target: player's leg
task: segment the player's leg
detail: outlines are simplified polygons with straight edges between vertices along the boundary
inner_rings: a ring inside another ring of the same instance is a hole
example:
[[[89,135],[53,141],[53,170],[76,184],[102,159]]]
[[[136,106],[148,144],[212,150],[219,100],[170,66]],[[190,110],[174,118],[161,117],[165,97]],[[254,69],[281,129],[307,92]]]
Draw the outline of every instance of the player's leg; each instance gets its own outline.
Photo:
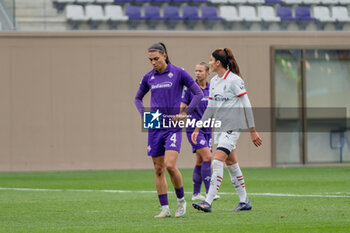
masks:
[[[177,159],[181,147],[182,133],[183,132],[179,131],[177,132],[169,132],[166,138],[165,145],[165,155],[164,160],[165,166],[169,174],[174,187],[177,198],[178,205],[175,213],[175,217],[183,217],[186,212],[186,202],[184,198],[184,190],[183,185],[182,176],[176,165]]]
[[[191,131],[186,132],[186,133],[188,140],[192,147],[192,153],[195,153],[196,159],[195,166],[193,172],[192,178],[193,184],[193,191],[192,200],[203,200],[206,198],[200,194],[201,187],[202,183],[202,176],[201,172],[202,168],[202,158],[196,153],[196,149],[194,147],[195,145],[193,144],[191,139],[192,131]]]
[[[159,218],[170,217],[171,215],[168,203],[167,190],[167,184],[165,174],[165,172],[164,153],[165,155],[163,133],[160,131],[155,131],[149,130],[148,141],[147,151],[149,156],[151,156],[154,165],[155,175],[155,183],[158,195],[158,197],[162,210],[160,214],[154,217]]]
[[[234,149],[227,158],[226,163],[231,179],[231,181],[234,187],[235,188],[240,200],[240,202],[238,205],[233,211],[247,210],[251,210],[252,208],[251,204],[249,202],[246,191],[245,187],[245,183],[243,175],[239,166],[237,157],[236,150]]]
[[[167,190],[167,184],[165,175],[165,171],[164,156],[159,156],[157,157],[152,157],[153,162],[155,171],[155,182],[158,195],[159,201],[161,205],[162,209],[161,213],[158,215],[154,217],[158,218],[171,217],[171,215],[168,203]]]
[[[202,182],[202,163],[203,161],[200,155],[196,152],[195,157],[196,155],[196,161],[195,166],[193,172],[192,180],[193,182],[193,191],[192,200],[203,200],[206,198],[200,193]]]

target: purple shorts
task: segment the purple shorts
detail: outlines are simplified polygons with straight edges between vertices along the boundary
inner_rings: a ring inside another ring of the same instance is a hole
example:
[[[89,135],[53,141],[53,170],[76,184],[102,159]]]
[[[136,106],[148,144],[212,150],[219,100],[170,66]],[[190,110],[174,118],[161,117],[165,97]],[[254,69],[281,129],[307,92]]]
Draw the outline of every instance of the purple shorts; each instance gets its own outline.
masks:
[[[196,151],[196,150],[207,147],[209,148],[212,153],[212,135],[213,134],[209,133],[206,134],[200,131],[199,132],[197,139],[197,145],[193,144],[192,139],[191,141],[191,136],[193,132],[186,132],[188,140],[192,147],[192,152],[195,153]]]
[[[169,150],[173,150],[179,152],[180,152],[182,137],[182,132],[181,130],[177,131],[161,130],[149,130],[148,135],[148,142],[147,151],[149,156],[155,157],[159,156],[163,156],[165,155],[165,151]]]

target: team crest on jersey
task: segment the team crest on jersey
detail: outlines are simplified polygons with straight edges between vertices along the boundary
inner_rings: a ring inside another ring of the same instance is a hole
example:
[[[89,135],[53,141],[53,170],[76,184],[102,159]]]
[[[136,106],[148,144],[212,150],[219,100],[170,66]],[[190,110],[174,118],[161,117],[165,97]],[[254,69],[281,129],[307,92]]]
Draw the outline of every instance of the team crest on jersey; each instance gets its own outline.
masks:
[[[202,139],[200,142],[201,145],[205,145],[205,140]]]
[[[226,91],[226,86],[225,84],[223,90]]]
[[[168,75],[169,78],[172,78],[174,76],[172,72],[171,71]]]
[[[154,80],[155,78],[153,75],[150,80]]]

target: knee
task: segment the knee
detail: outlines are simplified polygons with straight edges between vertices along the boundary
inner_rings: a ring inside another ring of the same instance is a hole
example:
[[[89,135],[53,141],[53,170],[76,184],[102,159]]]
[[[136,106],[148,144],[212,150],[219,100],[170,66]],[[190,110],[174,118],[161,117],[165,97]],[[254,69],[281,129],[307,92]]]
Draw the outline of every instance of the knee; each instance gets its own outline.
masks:
[[[166,162],[165,165],[166,168],[169,173],[173,173],[176,169],[176,165],[172,163]]]
[[[155,167],[155,172],[156,176],[162,176],[164,174],[165,170],[165,169],[164,165],[159,164],[155,164],[154,169]]]

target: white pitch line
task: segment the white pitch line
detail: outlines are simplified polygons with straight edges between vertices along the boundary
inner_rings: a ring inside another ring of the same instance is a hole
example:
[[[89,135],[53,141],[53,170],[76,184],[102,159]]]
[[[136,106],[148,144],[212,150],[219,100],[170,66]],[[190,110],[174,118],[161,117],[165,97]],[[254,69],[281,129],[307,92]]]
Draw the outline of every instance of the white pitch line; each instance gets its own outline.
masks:
[[[45,192],[89,192],[110,193],[156,193],[156,191],[148,191],[144,190],[139,191],[129,190],[95,190],[73,189],[45,189],[23,188],[14,188],[0,187],[0,190],[17,191],[24,191]],[[318,194],[310,194],[306,195],[300,194],[278,193],[248,193],[248,195],[253,196],[267,196],[288,197],[311,197],[332,198],[350,198],[350,196],[344,195],[340,195]],[[224,195],[234,195],[235,193],[220,192],[217,194]],[[187,194],[192,194],[192,192],[184,192]],[[174,192],[170,192],[168,193],[172,193]]]

